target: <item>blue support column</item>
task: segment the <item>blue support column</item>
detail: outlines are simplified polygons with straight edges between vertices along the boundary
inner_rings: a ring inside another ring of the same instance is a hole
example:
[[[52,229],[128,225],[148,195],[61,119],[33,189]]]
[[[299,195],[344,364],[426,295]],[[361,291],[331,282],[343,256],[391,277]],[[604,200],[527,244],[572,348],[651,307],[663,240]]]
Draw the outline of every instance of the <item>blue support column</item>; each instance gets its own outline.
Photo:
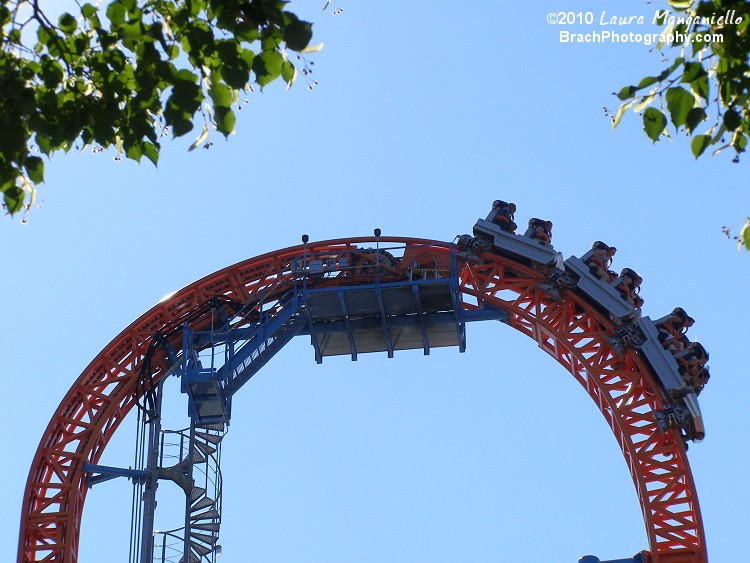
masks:
[[[425,321],[422,306],[420,293],[418,284],[413,284],[412,289],[416,300],[416,304],[419,320],[420,331],[423,344],[424,355],[429,355],[430,349],[429,341],[425,327]]]
[[[156,506],[156,492],[158,485],[158,475],[161,429],[161,420],[163,389],[163,379],[155,391],[155,402],[153,412],[150,413],[152,418],[149,422],[149,430],[146,455],[147,463],[146,470],[148,474],[142,500],[144,507],[142,527],[141,552],[141,563],[152,563],[154,551],[154,521]]]
[[[382,293],[380,287],[376,287],[375,292],[381,318],[383,329],[387,350],[387,358],[394,358],[394,352],[387,320],[382,299]]]
[[[307,318],[308,324],[308,328],[310,333],[311,339],[311,343],[314,349],[315,356],[315,360],[317,364],[322,364],[322,356],[321,351],[316,338],[314,331],[314,325],[312,317],[309,308],[305,306],[305,313]]]
[[[344,291],[338,291],[337,294],[339,298],[341,309],[343,313],[345,326],[350,348],[352,361],[357,361],[357,351],[356,346],[351,328],[350,321],[344,297]]]

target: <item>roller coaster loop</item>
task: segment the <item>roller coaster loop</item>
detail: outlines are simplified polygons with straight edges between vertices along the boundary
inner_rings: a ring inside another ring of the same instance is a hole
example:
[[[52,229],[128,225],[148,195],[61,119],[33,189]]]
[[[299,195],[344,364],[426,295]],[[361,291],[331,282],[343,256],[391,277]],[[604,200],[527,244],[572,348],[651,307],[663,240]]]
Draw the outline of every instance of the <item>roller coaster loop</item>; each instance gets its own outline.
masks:
[[[137,402],[171,372],[169,358],[147,353],[156,337],[181,351],[182,326],[198,331],[208,329],[216,299],[242,307],[262,295],[281,296],[292,288],[296,259],[305,254],[349,256],[358,269],[345,275],[318,278],[315,282],[324,288],[363,283],[367,279],[373,244],[397,246],[412,258],[409,276],[445,267],[452,243],[412,238],[362,237],[315,242],[271,252],[220,270],[167,297],[126,328],[96,356],[71,387],[49,422],[33,459],[23,499],[17,563],[36,561],[77,563],[82,512],[87,493],[84,464],[96,464],[119,425]],[[461,309],[467,311],[490,308],[507,312],[507,324],[533,339],[583,386],[613,431],[629,469],[640,502],[649,544],[642,556],[652,563],[707,563],[707,554],[699,505],[680,428],[660,424],[656,415],[671,401],[637,348],[615,346],[616,323],[579,293],[565,288],[550,292],[545,274],[522,260],[489,251],[456,254]],[[381,278],[403,276],[406,271],[395,263],[382,265]],[[148,354],[149,370],[145,375],[142,366]]]

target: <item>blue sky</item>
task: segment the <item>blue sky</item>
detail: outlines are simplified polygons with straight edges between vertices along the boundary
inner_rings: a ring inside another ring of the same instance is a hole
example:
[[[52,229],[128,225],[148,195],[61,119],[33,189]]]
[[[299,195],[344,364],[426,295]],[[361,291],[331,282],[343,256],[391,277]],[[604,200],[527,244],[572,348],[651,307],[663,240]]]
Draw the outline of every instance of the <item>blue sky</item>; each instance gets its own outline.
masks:
[[[301,81],[287,93],[280,83],[250,95],[239,116],[236,135],[227,142],[215,134],[211,150],[185,151],[193,138],[164,143],[159,166],[113,161],[114,153],[58,155],[46,165],[46,179],[28,223],[3,219],[5,302],[1,318],[10,449],[1,470],[6,487],[1,522],[0,560],[14,558],[22,493],[32,456],[55,407],[90,360],[127,325],[167,294],[229,264],[297,243],[304,232],[313,240],[368,235],[378,226],[385,235],[448,239],[468,231],[496,197],[517,202],[519,224],[535,215],[553,220],[555,249],[578,256],[599,238],[619,247],[614,266],[635,268],[643,277],[644,314],[656,318],[681,305],[697,320],[690,333],[709,349],[712,379],[700,399],[709,435],[689,451],[712,561],[733,561],[750,524],[744,428],[749,257],[721,234],[722,225],[739,227],[750,212],[747,160],[735,165],[727,155],[694,160],[684,137],[651,145],[632,114],[613,132],[602,109],[618,106],[612,91],[661,69],[660,56],[639,44],[561,44],[548,12],[575,11],[652,17],[656,4],[588,0],[528,4],[340,1],[344,14],[319,13],[323,1],[293,2],[292,9],[315,22],[315,39],[326,47],[312,58],[317,86],[310,92]],[[231,429],[224,444],[225,509],[221,537],[225,561],[497,561],[568,562],[590,552],[604,559],[630,556],[647,546],[635,490],[612,433],[580,385],[530,341],[497,322],[469,325],[467,351],[361,356],[358,362],[333,357],[316,366],[309,342],[298,338],[271,361],[235,399]],[[89,493],[81,538],[81,561],[127,561],[130,485],[126,482],[102,484]],[[133,462],[128,421],[105,452],[103,463],[128,466]],[[176,420],[185,410],[185,399],[173,387],[169,408]],[[181,515],[157,512],[157,528],[178,527]]]

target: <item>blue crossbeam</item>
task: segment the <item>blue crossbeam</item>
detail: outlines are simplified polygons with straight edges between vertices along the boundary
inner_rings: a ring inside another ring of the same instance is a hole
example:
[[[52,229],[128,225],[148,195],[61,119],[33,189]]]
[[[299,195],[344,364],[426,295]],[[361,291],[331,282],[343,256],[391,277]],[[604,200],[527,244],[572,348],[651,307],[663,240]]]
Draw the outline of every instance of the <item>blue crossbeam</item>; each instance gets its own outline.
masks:
[[[86,483],[89,489],[97,484],[119,477],[125,477],[131,479],[135,482],[145,479],[150,473],[145,470],[137,470],[91,464],[85,463],[83,468],[86,473]]]

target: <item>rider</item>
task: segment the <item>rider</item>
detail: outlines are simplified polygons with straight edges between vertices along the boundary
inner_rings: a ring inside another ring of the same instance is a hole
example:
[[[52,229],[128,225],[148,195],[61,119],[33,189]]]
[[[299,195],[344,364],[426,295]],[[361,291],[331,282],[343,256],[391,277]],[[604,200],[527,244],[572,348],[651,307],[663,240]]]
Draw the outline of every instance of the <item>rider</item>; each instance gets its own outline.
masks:
[[[691,384],[695,391],[696,395],[699,395],[707,383],[710,378],[709,370],[707,366],[703,366],[697,375],[691,377]]]
[[[643,305],[644,301],[638,294],[640,290],[640,286],[642,279],[636,272],[629,268],[624,268],[620,273],[619,277],[612,283],[614,287],[627,302],[635,308],[639,308]]]
[[[680,307],[676,307],[667,317],[656,322],[656,327],[658,331],[658,338],[663,347],[675,354],[685,349],[689,345],[689,341],[685,335],[689,327],[694,324],[694,320]]]
[[[544,220],[537,218],[531,218],[528,223],[528,228],[524,236],[526,236],[539,241],[542,244],[551,246],[552,230],[552,221]]]
[[[676,355],[679,371],[685,381],[689,385],[696,381],[700,382],[702,379],[706,379],[707,373],[703,371],[709,357],[708,353],[700,343],[696,342],[692,342],[685,350]]]
[[[492,205],[492,211],[494,215],[492,222],[500,227],[500,229],[506,232],[514,233],[517,227],[516,223],[514,221],[514,214],[516,210],[516,205],[513,203],[507,203],[501,200],[495,200]]]
[[[592,250],[588,253],[589,257],[584,259],[584,262],[589,268],[590,273],[606,283],[612,282],[617,276],[613,278],[609,269],[612,263],[612,259],[616,252],[616,247],[611,247],[601,241],[596,241],[592,246]]]

